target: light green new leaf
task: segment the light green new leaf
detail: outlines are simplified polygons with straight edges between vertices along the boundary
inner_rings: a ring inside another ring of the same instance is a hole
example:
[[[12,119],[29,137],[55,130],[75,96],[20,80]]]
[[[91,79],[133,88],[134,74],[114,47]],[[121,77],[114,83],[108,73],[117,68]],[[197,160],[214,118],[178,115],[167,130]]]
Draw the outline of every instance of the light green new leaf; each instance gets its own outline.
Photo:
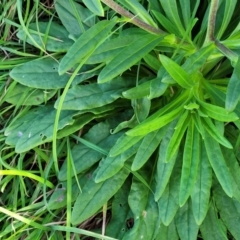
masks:
[[[200,137],[199,133],[195,127],[193,121],[190,121],[189,125],[185,142],[183,158],[183,162],[180,187],[179,200],[179,204],[181,208],[184,205],[191,194],[197,177],[198,172],[198,168],[200,160],[200,147],[201,149],[200,141]]]
[[[114,145],[117,140],[122,134],[123,133],[113,134],[115,135],[110,135],[110,126],[108,123],[104,122],[100,122],[100,123],[93,126],[83,137],[84,140],[87,141],[93,145],[97,146],[104,149],[104,150],[108,152],[113,145]],[[87,146],[81,143],[77,143],[72,149],[73,163],[77,174],[83,172],[101,159],[104,155],[103,153]],[[65,160],[61,167],[60,171],[59,172],[58,177],[60,181],[65,181],[67,178],[67,161]],[[72,176],[74,176],[74,174],[72,171]]]
[[[226,122],[230,122],[238,120],[239,118],[236,113],[232,112],[230,113],[225,109],[221,107],[211,104],[205,102],[198,100],[200,101],[198,101],[202,108],[201,109],[202,112],[210,117],[219,121]]]
[[[58,66],[59,66],[58,62],[53,59],[49,57],[38,59],[31,61],[27,62],[22,65],[16,66],[10,73],[11,78],[23,85],[34,88],[43,89],[59,89],[65,87],[70,77],[68,74],[66,74],[59,76],[58,71]],[[95,73],[84,73],[83,69],[83,73],[75,77],[73,83],[74,85],[83,81],[95,75]]]
[[[130,44],[126,47],[113,59],[105,66],[101,72],[98,77],[98,81],[99,83],[103,83],[111,80],[115,77],[119,75],[136,63],[142,58],[156,46],[160,43],[159,42],[164,38],[162,36],[158,36],[146,33],[146,34],[139,35],[139,39]]]
[[[135,136],[137,137],[128,136],[124,134],[124,135],[121,136],[111,150],[110,149],[109,155],[110,157],[114,157],[120,154],[128,149],[135,144],[141,140],[144,136]]]
[[[20,105],[18,104],[25,105],[39,105],[42,103],[43,103],[51,98],[55,95],[56,91],[57,90],[43,91],[45,90],[30,88],[20,84],[16,84],[18,85],[14,86],[13,90],[9,91],[9,88],[3,100],[14,105]]]
[[[98,211],[103,205],[107,203],[110,198],[115,194],[122,185],[128,176],[129,175],[129,171],[124,168],[111,178],[103,182],[99,183],[95,183],[92,177],[86,184],[82,190],[82,192],[78,197],[74,205],[72,212],[72,217],[71,222],[74,226],[81,223],[85,220],[90,217]]]
[[[86,61],[87,59],[97,48],[99,46],[108,38],[109,34],[109,33],[116,23],[116,21],[114,20],[104,20],[99,22],[82,34],[77,40],[71,47],[61,61],[59,67],[58,71],[61,76],[63,74],[82,61]]]
[[[194,219],[193,213],[192,210],[192,206],[190,200],[191,199],[189,199],[184,206],[180,208],[176,215],[175,220],[177,221],[175,221],[178,233],[180,237],[180,239],[189,240],[197,239],[199,228]]]
[[[167,185],[171,175],[174,166],[176,161],[177,155],[177,154],[174,155],[170,161],[166,163],[166,150],[169,143],[175,130],[174,129],[176,125],[177,121],[175,120],[169,125],[165,127],[167,130],[159,148],[159,152],[157,166],[156,185],[155,194],[155,198],[156,202],[162,195]],[[180,161],[182,156],[181,155],[179,160]]]
[[[227,166],[224,158],[219,145],[211,136],[206,130],[205,133],[205,137],[204,142],[208,157],[210,163],[218,180],[226,194],[231,197],[233,196],[232,177]]]
[[[220,213],[221,218],[227,228],[236,240],[240,240],[240,227],[239,229],[240,219],[239,217],[240,213],[240,203],[236,199],[228,197],[222,190],[221,188],[217,187],[214,190],[214,199],[216,200],[216,204],[218,209]]]
[[[229,238],[227,237],[226,228],[221,220],[217,217],[216,210],[213,205],[211,203],[208,211],[206,217],[200,227],[200,229],[202,236],[204,240],[228,240]]]
[[[37,108],[31,110],[26,114],[24,116],[20,117],[10,124],[6,129],[4,134],[7,136],[6,140],[6,144],[13,145],[15,146],[15,152],[19,153],[27,151],[37,146],[46,142],[50,142],[52,139],[53,128],[56,112],[53,106],[40,106]],[[58,129],[59,130],[63,128],[67,125],[73,124],[74,122],[73,118],[76,113],[75,111],[62,111],[59,122]]]
[[[108,156],[100,162],[100,165],[96,172],[95,182],[98,183],[104,181],[109,178],[113,176],[120,170],[123,168],[125,162],[135,154],[138,150],[141,143],[141,140],[134,145],[119,155],[115,156],[117,157],[112,157]]]
[[[233,111],[236,107],[240,99],[240,93],[239,95],[240,89],[240,59],[239,57],[236,65],[234,68],[232,75],[228,84],[227,92],[226,94],[226,98],[225,107],[228,112]]]
[[[87,7],[87,8],[95,14],[102,17],[104,16],[104,10],[101,4],[101,0],[83,0],[83,2]]]
[[[68,36],[69,33],[67,31],[64,27],[54,22],[48,23],[50,22],[39,22],[37,23],[30,23],[28,29],[30,34],[37,44],[48,51],[55,52],[65,52],[71,47],[74,42]],[[25,41],[26,41],[30,44],[35,46],[33,42],[27,37],[24,31],[25,30],[19,30],[17,34],[17,36],[20,40]],[[50,24],[49,32],[48,30],[49,24]]]
[[[197,179],[194,185],[193,192],[192,190],[191,197],[192,207],[193,213],[195,220],[198,225],[201,225],[207,214],[209,205],[210,193],[212,185],[212,170],[208,158],[204,144],[202,141],[201,148],[201,160],[199,168],[197,174]]]
[[[177,124],[175,128],[174,134],[172,136],[171,140],[170,140],[166,150],[166,157],[165,161],[167,162],[171,160],[171,159],[177,151],[179,147],[185,132],[188,126],[190,121],[190,117],[188,111],[185,111],[179,119]]]
[[[203,66],[207,59],[210,55],[214,49],[214,44],[211,44],[205,47],[200,49],[193,54],[189,56],[185,62],[182,66],[183,69],[189,74],[191,74],[195,72],[201,68]]]
[[[102,84],[95,83],[84,85],[79,86],[75,86],[68,91],[66,95],[65,99],[63,103],[62,109],[73,110],[83,110],[97,108],[104,106],[116,100],[122,96],[122,91],[128,88],[131,83],[128,79],[124,79],[120,77],[112,81]],[[55,104],[55,108],[57,108],[59,103],[59,98]]]
[[[78,37],[87,29],[95,24],[95,21],[93,17],[91,17],[93,13],[86,8],[85,8],[81,5],[71,0],[56,0],[54,5],[58,15],[62,23],[67,30],[70,34],[77,38]]]
[[[138,150],[133,162],[131,168],[132,171],[136,171],[142,167],[148,160],[151,156],[154,151],[155,151],[163,137],[166,132],[167,128],[165,127],[161,129],[153,132],[152,132],[145,136]]]
[[[204,128],[215,140],[216,141],[222,145],[230,149],[232,149],[233,148],[231,143],[222,135],[213,123],[211,119],[207,118],[202,118],[201,121]],[[203,133],[203,135],[205,139],[205,135]]]
[[[127,132],[126,134],[130,136],[138,136],[145,135],[151,132],[159,129],[163,127],[174,120],[176,118],[182,114],[183,108],[184,107],[180,106],[174,110],[160,117],[156,117],[156,118],[150,121],[147,119],[134,128],[128,131]],[[151,115],[150,119],[152,117]]]
[[[179,191],[180,185],[181,169],[182,165],[181,161],[177,161],[174,167],[174,169],[168,184],[165,189],[162,195],[158,201],[159,211],[159,215],[164,225],[168,226],[173,220],[179,208]],[[181,159],[176,159],[179,160]]]
[[[192,80],[190,75],[181,67],[175,62],[169,58],[164,55],[160,55],[160,60],[162,63],[164,67],[169,74],[178,84],[184,88],[188,88],[186,89],[193,87],[195,83]]]

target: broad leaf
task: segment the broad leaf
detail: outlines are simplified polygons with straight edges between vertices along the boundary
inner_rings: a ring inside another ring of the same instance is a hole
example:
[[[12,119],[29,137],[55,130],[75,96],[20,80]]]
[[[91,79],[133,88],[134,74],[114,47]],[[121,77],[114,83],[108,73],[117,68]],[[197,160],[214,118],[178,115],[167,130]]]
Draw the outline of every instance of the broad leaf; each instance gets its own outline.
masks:
[[[103,69],[98,77],[98,81],[99,83],[103,83],[111,80],[122,73],[140,60],[149,52],[161,41],[163,37],[156,36],[151,34],[146,33],[141,36],[139,36],[139,39],[130,44],[126,47],[107,64]],[[128,53],[131,52],[131,54]],[[121,59],[121,61],[118,60]]]
[[[95,24],[94,18],[91,17],[92,13],[92,12],[85,8],[81,5],[71,0],[56,0],[55,3],[55,8],[60,19],[62,23],[69,33],[75,37],[79,37],[82,33],[90,27]]]
[[[104,16],[104,11],[100,0],[83,0],[83,2],[87,7],[87,8],[95,14],[99,16],[103,16],[102,17]]]
[[[205,137],[204,141],[209,161],[215,173],[218,180],[226,194],[231,197],[233,196],[232,179],[232,178],[229,171],[219,145],[205,130]]]
[[[201,160],[199,168],[197,174],[197,179],[194,185],[193,191],[192,191],[191,195],[192,207],[194,218],[197,224],[201,225],[207,214],[209,205],[210,194],[212,183],[212,170],[208,158],[204,144],[202,141],[201,148]]]
[[[84,85],[79,86],[75,86],[68,91],[63,104],[62,109],[73,110],[85,110],[89,109],[90,111],[94,108],[98,108],[106,105],[122,97],[122,92],[132,83],[126,79],[119,77],[113,81],[102,84],[95,83]],[[59,98],[55,104],[56,109],[58,106]]]
[[[123,185],[114,196],[114,198],[112,202],[112,214],[110,223],[108,223],[106,230],[106,235],[109,236],[119,239],[122,239],[125,233],[126,232],[127,232],[129,227],[131,227],[131,220],[133,219],[133,215],[129,207],[128,203],[128,199],[125,197],[129,195],[129,193],[131,185],[131,179],[127,179],[125,183]]]
[[[190,200],[188,200],[184,206],[179,209],[176,216],[176,221],[175,221],[178,233],[180,237],[180,239],[186,240],[190,240],[197,239],[197,235],[199,230],[199,228],[194,219],[194,218],[192,210],[192,206]]]
[[[162,223],[161,223],[158,234],[157,233],[156,240],[178,240],[179,238],[177,233],[176,228],[174,221],[173,220],[169,226],[166,226]]]
[[[43,89],[59,89],[65,87],[70,77],[68,74],[66,74],[59,76],[58,71],[58,67],[59,65],[57,61],[49,57],[45,57],[47,58],[42,58],[27,62],[14,68],[10,73],[11,78],[23,85],[34,88]],[[84,71],[90,70],[84,67],[79,75],[75,77],[73,82],[73,86],[83,81],[96,75],[96,72],[88,73],[84,73]]]
[[[43,103],[51,98],[55,95],[56,91],[57,90],[46,91],[39,89],[30,88],[20,84],[15,85],[12,91],[9,90],[9,88],[3,100],[14,105],[39,105],[42,103]]]
[[[216,209],[213,205],[211,203],[208,211],[206,217],[200,227],[200,229],[202,236],[204,240],[226,240],[230,239],[227,237],[226,229],[221,219],[217,218]]]
[[[222,190],[222,189],[218,187],[214,189],[214,198],[216,201],[217,208],[219,209],[220,215],[222,220],[227,227],[227,228],[236,240],[240,239],[240,230],[239,228],[240,220],[239,216],[240,212],[240,203],[236,199],[228,197]]]
[[[11,123],[6,129],[4,134],[7,136],[6,140],[6,144],[13,145],[15,146],[15,152],[19,153],[27,151],[37,146],[46,142],[50,142],[52,139],[53,127],[55,119],[56,111],[50,104],[49,106],[41,106],[37,108],[31,110],[25,115],[20,117]],[[73,121],[73,117],[77,113],[73,111],[62,111],[59,121],[58,130],[63,129],[66,125],[73,124],[74,120]]]
[[[98,184],[94,182],[93,178],[89,179],[89,180],[86,184],[82,190],[82,192],[78,197],[74,205],[72,212],[72,217],[71,221],[73,225],[76,225],[83,222],[85,220],[90,217],[98,211],[103,205],[107,203],[110,198],[114,195],[123,184],[129,174],[129,171],[124,168],[120,171],[113,177],[103,182],[99,183]]]
[[[60,25],[55,22],[38,22],[36,23],[30,23],[28,28],[31,36],[36,42],[36,43],[44,49],[45,49],[52,52],[66,52],[72,45],[74,43],[73,40],[69,39],[68,34],[69,34],[64,27]],[[24,31],[25,30],[19,30],[17,34],[18,38],[23,41],[27,41],[29,44],[34,45],[34,44],[26,35]],[[48,28],[50,24],[50,28],[48,30]]]
[[[92,144],[104,149],[105,151],[109,151],[116,141],[122,134],[123,133],[119,133],[114,135],[110,135],[110,125],[106,122],[100,122],[100,123],[93,126],[83,137],[83,139],[91,143]],[[97,151],[81,143],[77,143],[72,149],[73,162],[75,170],[77,174],[83,172],[97,162],[104,156],[102,152]],[[60,181],[65,181],[67,178],[67,162],[65,159],[65,161],[61,167],[58,177]],[[74,174],[72,171],[72,176],[74,176]]]
[[[115,19],[110,21],[106,20],[103,20],[96,24],[81,35],[77,40],[71,47],[61,61],[58,70],[59,74],[61,75],[65,73],[73,67],[78,63],[82,62],[84,58],[85,62],[90,56],[97,48],[99,46],[108,38],[110,30],[111,30],[116,23]]]

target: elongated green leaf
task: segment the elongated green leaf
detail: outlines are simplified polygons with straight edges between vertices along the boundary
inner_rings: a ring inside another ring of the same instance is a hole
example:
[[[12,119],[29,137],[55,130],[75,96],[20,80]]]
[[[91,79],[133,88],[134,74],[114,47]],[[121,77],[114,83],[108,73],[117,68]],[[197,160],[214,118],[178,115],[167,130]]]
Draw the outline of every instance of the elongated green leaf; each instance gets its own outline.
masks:
[[[174,155],[170,161],[166,163],[166,150],[170,140],[171,140],[172,136],[174,132],[174,129],[177,123],[175,119],[170,125],[166,126],[167,130],[167,131],[163,139],[159,148],[159,155],[157,165],[156,185],[155,194],[155,198],[156,202],[162,195],[169,181],[177,156],[177,154]],[[180,158],[182,157],[181,155]]]
[[[227,111],[233,111],[236,107],[240,99],[239,90],[240,92],[240,58],[238,58],[238,60],[231,77],[229,82],[227,90],[226,97],[225,107]]]
[[[128,88],[128,87],[131,82],[126,79],[119,77],[113,81],[102,84],[94,83],[86,85],[79,86],[75,86],[68,91],[65,98],[62,108],[64,110],[85,110],[94,108],[98,108],[110,103],[118,99],[122,96],[122,91]],[[55,104],[55,108],[58,108],[59,98]]]
[[[146,122],[144,121],[133,129],[128,131],[127,132],[126,134],[130,136],[138,136],[145,135],[150,132],[154,131],[161,128],[169,123],[179,116],[181,113],[183,108],[180,106],[174,110],[158,118],[153,119],[152,121],[148,121],[148,119],[146,119]]]
[[[162,78],[158,77],[157,78],[151,81],[150,89],[150,93],[148,97],[150,99],[156,98],[162,96],[165,92],[167,89],[169,85],[166,83],[162,82]]]
[[[197,239],[197,235],[199,230],[199,228],[194,219],[193,213],[192,210],[192,206],[190,200],[188,200],[184,206],[180,208],[176,215],[176,225],[178,233],[180,237],[180,239],[189,240]]]
[[[164,0],[160,0],[160,2],[164,10],[166,15],[171,22],[178,28],[181,33],[181,36],[184,36],[185,32],[185,31],[181,22],[181,20],[179,15],[178,8],[176,0],[172,0],[166,1]]]
[[[149,95],[150,91],[150,87],[151,81],[146,81],[148,82],[144,82],[144,83],[137,86],[129,89],[129,90],[123,92],[122,94],[124,98],[131,99],[136,99],[144,97],[148,95]]]
[[[48,106],[40,106],[37,108],[31,110],[26,114],[24,116],[20,117],[6,128],[4,135],[7,136],[6,140],[6,144],[15,146],[15,152],[19,153],[27,151],[37,146],[46,142],[50,142],[52,139],[52,134],[56,111],[51,105]],[[74,123],[73,117],[77,113],[73,111],[63,111],[60,117],[58,129],[60,130],[66,126]]]
[[[116,55],[120,53],[123,49],[131,43],[135,41],[139,38],[139,35],[136,34],[126,35],[123,34],[116,38],[106,40],[106,41],[97,48],[91,56],[87,59],[86,64],[94,64],[99,63],[106,62],[106,63],[113,59]]]
[[[131,179],[128,179],[118,191],[114,196],[114,198],[112,202],[112,214],[110,223],[108,223],[106,230],[106,235],[109,236],[119,239],[122,239],[125,233],[128,229],[128,227],[127,222],[131,222],[130,221],[133,217],[133,215],[129,207],[128,203],[128,199],[125,197],[129,195],[129,193],[131,185]]]
[[[14,105],[20,105],[18,104],[25,105],[39,105],[47,100],[48,100],[54,96],[56,92],[56,90],[52,90],[47,92],[40,89],[38,89],[30,88],[20,84],[17,84],[12,91],[7,91],[6,95],[4,97],[4,101],[5,101]]]
[[[229,171],[219,145],[211,136],[206,130],[205,132],[205,137],[204,142],[209,160],[210,163],[218,180],[226,194],[231,197],[232,197],[233,193],[232,184],[232,178]]]
[[[172,60],[164,55],[160,55],[160,59],[164,67],[169,74],[178,84],[184,88],[190,88],[194,86],[194,82],[192,80],[190,76],[185,70]]]
[[[179,120],[175,128],[174,134],[173,134],[171,139],[167,147],[166,153],[166,157],[165,161],[167,162],[171,160],[171,159],[177,151],[179,147],[185,132],[188,126],[190,119],[190,117],[188,111],[185,111],[179,119]]]
[[[67,31],[64,27],[54,22],[48,23],[50,22],[40,22],[36,23],[33,23],[29,24],[28,29],[31,36],[36,42],[36,43],[44,49],[45,49],[52,52],[65,52],[71,47],[74,42],[68,36],[69,33]],[[17,34],[17,36],[20,40],[27,41],[29,44],[34,45],[34,44],[26,35],[24,31],[25,30],[19,30]],[[48,31],[48,29],[50,23],[50,27]]]
[[[102,17],[104,16],[104,11],[100,0],[83,0],[84,3],[90,11],[91,11],[95,14],[99,16],[103,16]]]
[[[202,118],[201,122],[202,122],[204,128],[215,140],[216,141],[220,143],[222,145],[226,147],[231,149],[233,148],[231,144],[218,130],[214,124],[213,124],[211,119],[206,118]]]
[[[155,131],[150,133],[146,136],[144,138],[135,157],[131,167],[132,171],[136,171],[142,167],[148,160],[154,151],[155,151],[163,137],[164,137],[165,132],[166,134],[167,127],[165,127],[157,131]]]
[[[240,222],[239,213],[240,215],[240,203],[236,199],[228,197],[222,190],[219,186],[214,189],[214,198],[216,201],[217,208],[219,209],[220,215],[224,223],[235,239],[240,239],[240,230],[238,226],[239,226]]]
[[[233,179],[233,197],[239,201],[240,203],[240,167],[237,159],[235,153],[234,155],[234,151],[225,148],[221,148],[225,159],[227,159],[227,161],[226,162],[229,169],[232,177]]]
[[[201,149],[199,132],[197,130],[194,126],[194,124],[192,120],[189,125],[184,148],[183,160],[183,164],[181,178],[180,188],[179,199],[179,203],[180,207],[184,205],[191,194],[197,177],[199,163],[200,161],[200,149]]]
[[[106,40],[108,36],[110,31],[116,23],[115,19],[110,21],[108,20],[103,20],[96,24],[81,35],[77,40],[71,47],[61,61],[58,70],[59,74],[62,75],[73,67],[78,63],[79,63],[85,58],[85,62],[92,52]]]
[[[153,195],[150,191],[144,184],[134,177],[131,188],[128,198],[129,205],[133,213],[134,217],[134,225],[132,229],[127,232],[124,236],[123,240],[133,239],[137,239],[142,236],[143,239],[154,239],[155,231],[159,225],[158,210],[157,204],[154,200]],[[148,182],[151,184],[152,178],[152,174],[155,172],[151,164],[148,164],[146,168],[146,166],[142,169],[140,171],[141,176]]]
[[[212,170],[208,158],[204,144],[202,141],[201,148],[201,160],[199,168],[197,174],[197,179],[194,185],[193,192],[192,190],[191,197],[192,207],[194,218],[197,224],[201,225],[207,214],[209,205],[210,193],[211,188],[212,184]]]
[[[206,102],[198,101],[199,103],[202,107],[201,109],[203,112],[204,113],[210,117],[219,121],[226,122],[230,122],[238,120],[239,118],[236,113],[232,112],[230,113],[225,109],[218,106],[207,103]]]
[[[132,106],[134,110],[136,118],[137,118],[138,123],[140,123],[146,119],[147,118],[150,111],[151,106],[151,102],[147,97],[143,97],[145,98],[137,99],[132,101]]]
[[[123,133],[119,133],[114,135],[110,135],[110,126],[108,123],[102,122],[98,124],[93,126],[83,137],[84,140],[89,142],[92,144],[104,149],[105,151],[109,151],[112,146],[114,145],[117,140],[122,134]],[[84,171],[100,160],[104,155],[103,153],[89,147],[81,143],[77,143],[72,149],[73,163],[77,174],[82,172]],[[60,181],[65,181],[67,178],[67,161],[65,160],[61,167],[60,171],[59,172],[58,177]],[[74,173],[72,173],[72,176],[74,176]]]
[[[72,213],[72,217],[71,221],[73,225],[79,224],[97,212],[118,190],[122,185],[129,174],[129,171],[124,168],[113,177],[101,183],[95,183],[92,178],[89,180],[82,190],[82,192],[78,197],[74,205]]]
[[[10,73],[11,78],[23,85],[34,88],[43,89],[59,89],[65,87],[69,79],[69,75],[65,74],[59,77],[58,70],[58,62],[53,59],[49,57],[45,57],[47,58],[42,58],[27,62],[22,65],[15,67]],[[76,76],[73,82],[73,86],[93,76],[97,73],[84,73],[84,70],[88,70],[83,68],[83,72],[80,75]]]
[[[178,240],[179,238],[177,233],[176,228],[174,221],[172,221],[169,226],[166,226],[162,223],[161,223],[158,234],[157,233],[156,240]]]
[[[118,140],[117,142],[110,151],[109,154],[110,157],[114,157],[120,154],[128,149],[135,144],[141,140],[144,136],[138,136],[134,137],[125,135],[122,135]]]
[[[179,208],[179,189],[180,185],[181,169],[182,165],[181,161],[177,161],[174,167],[174,169],[168,184],[165,189],[162,195],[158,201],[159,211],[159,215],[164,225],[168,226],[173,220]]]
[[[99,83],[103,83],[111,80],[115,77],[122,73],[136,63],[155,47],[163,38],[163,37],[145,33],[139,39],[125,47],[120,53],[105,66],[98,77],[98,81]],[[128,53],[131,52],[131,54]]]
[[[211,44],[205,47],[200,49],[190,56],[185,62],[182,66],[183,69],[189,74],[191,74],[198,70],[203,66],[207,59],[210,55],[214,49],[214,44]]]
[[[131,147],[119,155],[115,156],[117,157],[112,157],[108,156],[104,159],[101,161],[100,166],[97,170],[96,173],[95,182],[98,183],[106,180],[114,175],[123,168],[125,162],[135,154],[138,150],[141,143],[141,141],[139,141]]]
[[[230,1],[225,1],[223,2],[225,6],[222,22],[220,26],[221,26],[217,34],[217,39],[220,39],[224,33],[227,28],[228,25],[232,17],[237,1],[238,0],[234,0]]]
[[[55,5],[54,5],[57,12],[59,18],[60,18],[61,22],[70,34],[77,38],[87,29],[95,24],[94,18],[91,17],[92,13],[92,12],[85,8],[81,5],[73,1],[69,0],[56,0]]]
[[[221,219],[217,218],[216,210],[215,209],[212,203],[210,206],[207,214],[206,217],[200,227],[200,229],[202,236],[204,240],[228,240],[227,234],[225,228]]]

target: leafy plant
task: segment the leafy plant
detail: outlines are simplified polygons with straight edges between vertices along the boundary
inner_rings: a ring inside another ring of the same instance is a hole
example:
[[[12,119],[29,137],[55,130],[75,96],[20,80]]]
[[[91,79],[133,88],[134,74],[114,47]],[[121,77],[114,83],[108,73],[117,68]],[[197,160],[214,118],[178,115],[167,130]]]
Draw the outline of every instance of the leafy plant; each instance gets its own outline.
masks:
[[[179,0],[152,0],[144,1],[130,0],[90,0],[86,1],[56,0],[54,5],[56,12],[48,13],[49,21],[23,17],[21,0],[16,3],[19,25],[10,20],[5,21],[18,28],[17,38],[23,42],[24,60],[12,67],[9,76],[13,79],[0,101],[7,106],[2,112],[3,117],[8,116],[11,108],[15,108],[8,121],[4,122],[4,135],[2,141],[1,175],[6,175],[1,182],[4,207],[0,207],[2,221],[9,216],[18,220],[13,226],[17,230],[12,236],[26,236],[22,233],[30,224],[29,236],[40,239],[45,235],[51,238],[57,232],[57,239],[70,238],[71,233],[79,240],[79,234],[107,239],[195,239],[199,236],[204,239],[239,239],[240,194],[239,137],[240,122],[239,85],[239,1],[216,0],[206,1]],[[15,177],[11,175],[25,176],[36,180],[35,187],[42,191],[44,197],[35,203],[33,198],[28,201],[29,207],[15,199],[14,204],[9,200],[7,186],[17,184],[22,200],[28,191],[37,196],[40,190],[26,190],[31,180]],[[83,230],[90,220],[102,216],[102,235],[99,229]],[[35,155],[39,163],[33,167],[42,178],[26,174]],[[10,240],[12,231],[4,224],[0,236]],[[26,59],[29,45],[39,55]],[[21,216],[19,212],[31,210],[32,221]],[[63,219],[65,226],[47,224],[56,219]],[[10,161],[12,156],[19,156],[20,163]],[[53,188],[51,195],[47,193],[46,187]],[[23,97],[18,100],[22,91]]]

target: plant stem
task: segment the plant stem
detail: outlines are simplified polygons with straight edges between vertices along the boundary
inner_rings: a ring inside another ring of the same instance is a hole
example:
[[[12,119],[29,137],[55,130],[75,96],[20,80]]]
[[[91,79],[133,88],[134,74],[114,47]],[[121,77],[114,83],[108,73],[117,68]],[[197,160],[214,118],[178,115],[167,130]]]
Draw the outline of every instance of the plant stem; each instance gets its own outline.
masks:
[[[151,33],[159,35],[160,34],[164,34],[166,33],[162,30],[158,28],[156,28],[144,22],[128,11],[126,10],[118,4],[112,0],[101,0],[101,1],[116,12],[120,14],[120,15],[125,17],[129,19],[130,22],[139,27]]]
[[[219,2],[219,0],[211,0],[210,10],[209,11],[208,24],[206,38],[204,44],[205,45],[210,42],[214,41],[215,39],[214,34],[215,28],[216,16],[218,8]]]

